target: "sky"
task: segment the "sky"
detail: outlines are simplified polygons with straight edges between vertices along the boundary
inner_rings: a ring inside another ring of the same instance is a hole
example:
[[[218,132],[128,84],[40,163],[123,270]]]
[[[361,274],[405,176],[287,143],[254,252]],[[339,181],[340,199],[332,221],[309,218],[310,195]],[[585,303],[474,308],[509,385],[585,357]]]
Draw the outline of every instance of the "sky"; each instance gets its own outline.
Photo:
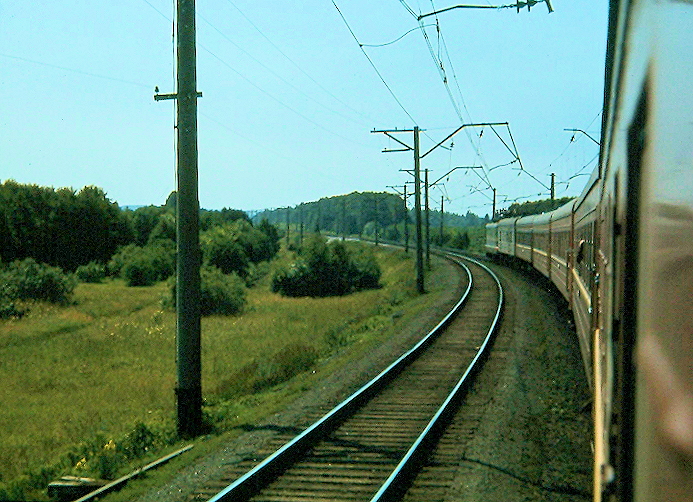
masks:
[[[429,169],[429,182],[442,178],[431,194],[431,208],[438,209],[443,196],[446,212],[491,214],[492,186],[497,192],[497,206],[548,197],[551,172],[556,174],[556,197],[579,195],[597,161],[598,147],[587,135],[563,130],[580,128],[598,141],[600,135],[608,4],[606,0],[582,1],[552,0],[553,14],[541,3],[530,9],[456,9],[418,20],[414,16],[458,5],[454,0],[305,0],[297,2],[250,0],[197,0],[197,88],[204,96],[198,100],[199,194],[201,208],[256,210],[289,206],[355,191],[401,191],[414,165],[412,152],[381,153],[402,146],[376,130],[420,128],[422,155],[463,124],[508,122],[509,127],[466,127],[421,160],[421,169]],[[155,85],[163,93],[175,92],[174,0],[122,0],[114,3],[79,0],[0,0],[0,179],[55,187],[97,185],[122,206],[161,204],[175,187],[175,102],[153,100]],[[413,132],[392,134],[413,147]],[[488,0],[477,0],[479,5],[501,5]]]

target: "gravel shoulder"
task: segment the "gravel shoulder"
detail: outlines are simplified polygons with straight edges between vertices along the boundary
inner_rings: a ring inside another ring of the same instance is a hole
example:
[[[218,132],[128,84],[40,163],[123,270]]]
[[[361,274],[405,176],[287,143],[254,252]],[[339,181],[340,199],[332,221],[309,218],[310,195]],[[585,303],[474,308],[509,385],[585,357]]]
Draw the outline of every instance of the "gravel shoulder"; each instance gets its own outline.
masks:
[[[591,499],[591,424],[588,389],[571,314],[565,302],[543,277],[533,272],[521,272],[507,267],[493,266],[506,291],[505,312],[493,351],[469,397],[470,402],[484,403],[477,429],[471,438],[458,453],[458,468],[446,500],[489,501],[574,501]]]

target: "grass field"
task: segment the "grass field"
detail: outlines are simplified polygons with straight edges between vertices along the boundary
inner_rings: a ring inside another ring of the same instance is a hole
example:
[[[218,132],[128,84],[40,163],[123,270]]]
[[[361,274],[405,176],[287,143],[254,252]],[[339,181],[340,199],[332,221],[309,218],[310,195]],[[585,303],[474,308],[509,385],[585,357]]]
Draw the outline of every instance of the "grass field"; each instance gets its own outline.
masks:
[[[73,304],[63,307],[40,303],[30,304],[30,312],[22,319],[0,321],[0,397],[0,498],[44,498],[46,482],[59,474],[73,474],[112,477],[128,469],[134,458],[143,454],[154,455],[175,443],[174,405],[175,369],[175,313],[162,308],[162,297],[169,292],[164,282],[150,287],[128,288],[119,279],[97,284],[78,284]],[[242,315],[204,317],[202,324],[202,375],[205,415],[213,431],[224,431],[243,421],[253,420],[277,406],[277,396],[263,400],[261,393],[311,368],[357,341],[370,343],[387,334],[394,322],[393,313],[402,310],[406,302],[415,302],[412,261],[402,253],[380,248],[377,253],[383,272],[381,289],[340,297],[320,299],[286,298],[270,292],[268,277],[249,290],[248,303]]]

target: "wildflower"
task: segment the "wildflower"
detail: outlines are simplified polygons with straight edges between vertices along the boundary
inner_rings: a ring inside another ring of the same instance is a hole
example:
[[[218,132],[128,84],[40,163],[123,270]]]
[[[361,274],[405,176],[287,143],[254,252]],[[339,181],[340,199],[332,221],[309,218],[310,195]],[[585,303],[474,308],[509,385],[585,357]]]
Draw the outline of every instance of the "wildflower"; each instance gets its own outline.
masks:
[[[107,443],[105,444],[103,448],[106,450],[115,450],[116,446],[113,440],[112,439]]]
[[[78,462],[75,466],[76,469],[82,469],[86,468],[86,464],[87,462],[86,458],[83,457],[82,459],[78,461]]]

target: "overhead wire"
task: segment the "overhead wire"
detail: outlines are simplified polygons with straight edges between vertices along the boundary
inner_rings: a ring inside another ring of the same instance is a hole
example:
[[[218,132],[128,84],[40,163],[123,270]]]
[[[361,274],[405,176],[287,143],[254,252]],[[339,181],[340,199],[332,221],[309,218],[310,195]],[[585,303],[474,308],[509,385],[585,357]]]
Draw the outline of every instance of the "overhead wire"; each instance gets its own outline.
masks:
[[[253,87],[293,113],[322,130],[352,144],[356,144],[363,147],[369,148],[369,146],[355,141],[329,129],[308,117],[261,87],[237,70],[227,62],[201,43],[197,42],[197,46],[215,59]],[[146,3],[166,19],[170,22],[173,22],[168,17],[155,7],[147,0],[142,0]]]
[[[323,91],[339,103],[344,106],[363,119],[371,123],[375,121],[372,118],[368,117],[345,102],[324,86],[307,72],[268,37],[232,0],[227,0],[228,3],[233,6],[248,23],[278,52],[290,63],[306,77]]]
[[[419,125],[408,111],[385,80],[373,61],[368,55],[361,44],[344,16],[334,0],[332,2],[347,28],[358,45],[360,49],[374,70],[393,98],[399,106],[414,124]]]
[[[145,88],[151,89],[154,87],[150,84],[147,84],[140,82],[115,77],[96,73],[71,67],[63,66],[18,56],[2,53],[0,53],[0,57],[11,59],[46,67],[83,75],[95,78],[117,82]]]
[[[261,87],[234,68],[228,63],[205,46],[198,42],[198,46],[250,85],[277,103],[320,129],[341,139],[350,143],[369,148],[369,146],[355,141],[329,129],[308,117]]]
[[[225,0],[234,7],[245,20],[273,47],[290,63],[307,78],[335,100],[362,118],[372,123],[373,119],[365,115],[342,100],[314,78],[292,59],[273,42],[237,5],[230,0]]]
[[[218,28],[210,21],[203,16],[198,11],[197,16],[210,26],[214,30],[227,41],[252,60],[296,92],[325,109],[340,116],[345,119],[358,124],[364,123],[360,121],[356,121],[350,117],[345,115],[340,112],[329,107],[316,99],[312,96],[295,86],[284,78],[271,68],[266,65],[240,46]]]
[[[399,0],[417,20],[421,32],[437,70],[446,90],[448,97],[461,124],[465,124],[465,118],[459,105],[456,100],[450,87],[445,68],[440,53],[440,47],[442,46],[452,69],[460,97],[467,115],[467,121],[472,122],[471,116],[464,100],[458,80],[452,66],[452,61],[444,39],[440,25],[440,21],[437,14],[435,14],[436,24],[436,28],[439,42],[438,55],[436,55],[429,37],[424,27],[423,21],[419,18],[403,0]],[[481,151],[480,136],[478,144],[475,145],[471,132],[466,128],[465,133],[471,145],[480,161],[489,185],[492,185],[488,176],[488,164]],[[434,12],[436,10],[433,0],[430,0]]]
[[[393,44],[403,39],[407,35],[415,31],[419,30],[419,27],[416,27],[409,30],[399,37],[392,41],[386,43],[378,44],[368,44],[362,43],[361,46],[366,47],[375,48],[388,46]],[[435,26],[430,24],[425,27]]]

